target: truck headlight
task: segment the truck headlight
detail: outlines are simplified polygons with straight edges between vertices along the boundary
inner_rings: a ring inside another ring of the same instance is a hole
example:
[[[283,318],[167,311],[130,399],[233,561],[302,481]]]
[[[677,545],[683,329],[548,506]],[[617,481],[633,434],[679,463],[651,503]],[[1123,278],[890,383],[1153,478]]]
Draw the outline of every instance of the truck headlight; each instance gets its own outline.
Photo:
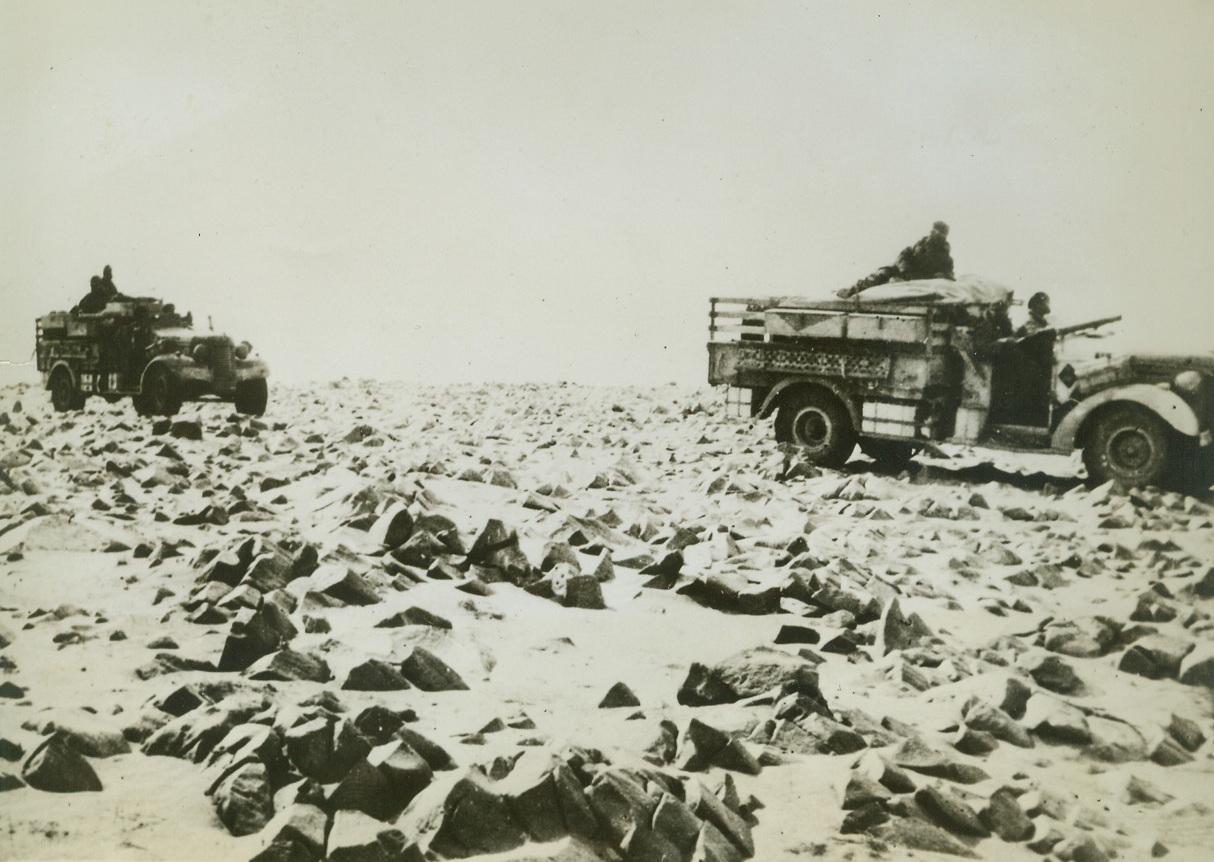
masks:
[[[195,345],[191,352],[192,359],[200,364],[205,364],[209,355],[208,346],[204,343],[200,343]]]
[[[1190,399],[1197,396],[1202,384],[1202,374],[1192,369],[1180,372],[1173,378],[1171,386],[1174,391],[1186,399]]]
[[[252,347],[250,343],[246,341],[242,341],[235,349],[234,354],[237,359],[242,360],[246,359],[252,353]]]

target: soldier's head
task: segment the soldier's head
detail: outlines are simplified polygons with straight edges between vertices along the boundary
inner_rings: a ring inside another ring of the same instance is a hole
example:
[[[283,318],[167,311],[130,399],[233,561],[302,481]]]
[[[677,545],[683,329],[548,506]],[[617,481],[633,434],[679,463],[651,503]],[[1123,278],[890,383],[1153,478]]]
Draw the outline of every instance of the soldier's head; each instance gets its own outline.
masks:
[[[1037,292],[1028,300],[1028,308],[1030,312],[1040,316],[1044,316],[1050,314],[1050,300],[1048,294],[1041,292]]]
[[[112,278],[112,271],[111,266],[107,264],[104,268],[103,273],[103,281],[110,281]]]
[[[95,275],[91,277],[90,284],[91,293],[100,293],[103,289],[103,283],[101,277]]]

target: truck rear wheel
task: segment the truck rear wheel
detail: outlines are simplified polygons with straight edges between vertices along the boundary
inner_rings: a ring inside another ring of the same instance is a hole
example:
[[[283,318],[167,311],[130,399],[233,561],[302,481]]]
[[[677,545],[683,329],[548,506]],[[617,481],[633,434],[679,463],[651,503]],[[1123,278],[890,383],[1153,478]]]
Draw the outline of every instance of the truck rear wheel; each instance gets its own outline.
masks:
[[[66,368],[60,367],[54,371],[51,377],[49,386],[51,394],[52,406],[56,412],[65,412],[83,409],[87,397],[77,390],[72,375]]]
[[[263,378],[245,381],[237,384],[234,400],[235,409],[241,414],[256,415],[262,415],[265,411],[268,399],[268,389],[266,380]]]
[[[832,394],[816,389],[796,391],[784,398],[778,410],[774,424],[777,441],[797,445],[808,460],[828,467],[841,467],[854,451],[857,436],[846,407]]]
[[[144,382],[141,400],[143,407],[148,414],[171,416],[177,413],[181,406],[182,400],[175,380],[170,372],[162,366],[156,366],[148,371]]]
[[[1115,407],[1098,417],[1088,442],[1083,451],[1083,461],[1093,484],[1101,484],[1111,480],[1128,487],[1158,484],[1167,473],[1169,462],[1169,430],[1160,418],[1138,406],[1124,405]]]

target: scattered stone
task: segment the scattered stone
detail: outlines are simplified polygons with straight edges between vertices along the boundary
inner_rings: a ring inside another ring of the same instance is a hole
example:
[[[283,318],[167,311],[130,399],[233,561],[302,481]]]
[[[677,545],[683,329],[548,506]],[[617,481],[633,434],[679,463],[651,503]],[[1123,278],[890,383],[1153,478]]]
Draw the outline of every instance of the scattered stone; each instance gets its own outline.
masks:
[[[266,767],[260,762],[250,762],[239,766],[220,782],[212,794],[218,816],[230,833],[235,836],[249,835],[259,831],[268,823],[273,814],[273,804],[272,793],[267,780]]]
[[[1204,642],[1197,645],[1184,659],[1181,663],[1178,674],[1179,681],[1185,685],[1203,686],[1214,690],[1214,643]]]
[[[640,706],[640,700],[624,682],[618,682],[610,689],[597,706],[602,709]]]
[[[468,686],[456,672],[433,654],[421,647],[414,647],[409,655],[400,666],[401,675],[412,684],[423,691],[431,692],[457,690],[467,690]]]
[[[344,690],[369,691],[391,691],[409,689],[410,684],[395,666],[378,659],[370,659],[352,668],[341,687]]]
[[[1206,738],[1195,721],[1173,714],[1166,730],[1186,751],[1195,752],[1204,744]]]
[[[940,827],[914,818],[897,817],[870,830],[870,834],[890,844],[910,849],[927,851],[966,858],[980,858],[977,854]]]
[[[100,780],[89,763],[71,744],[64,736],[52,735],[34,750],[23,766],[22,777],[31,788],[49,792],[68,793],[98,791],[103,789]]]
[[[1028,670],[1030,674],[1041,687],[1053,692],[1061,694],[1073,694],[1082,691],[1083,684],[1074,671],[1070,664],[1057,656],[1051,655],[1046,657]]]
[[[1176,798],[1171,794],[1166,792],[1153,783],[1132,774],[1128,779],[1126,788],[1122,798],[1126,804],[1135,805],[1164,805]]]
[[[247,673],[250,679],[277,681],[308,681],[321,683],[329,681],[332,677],[329,666],[320,656],[284,649],[255,661],[248,669]]]
[[[683,705],[698,706],[728,703],[777,690],[780,695],[795,693],[806,696],[822,715],[831,716],[818,684],[818,675],[814,664],[800,657],[767,647],[759,647],[739,653],[712,667],[694,662],[677,695],[678,702]]]
[[[987,804],[979,813],[979,818],[986,827],[1005,841],[1012,842],[1028,841],[1035,833],[1035,827],[1031,819],[1025,814],[1018,801],[1016,792],[1003,786],[991,794]]]
[[[919,616],[913,613],[908,616],[902,612],[899,602],[896,598],[891,600],[885,609],[878,624],[875,648],[878,655],[884,656],[895,650],[901,650],[920,645],[932,637],[931,631]]]

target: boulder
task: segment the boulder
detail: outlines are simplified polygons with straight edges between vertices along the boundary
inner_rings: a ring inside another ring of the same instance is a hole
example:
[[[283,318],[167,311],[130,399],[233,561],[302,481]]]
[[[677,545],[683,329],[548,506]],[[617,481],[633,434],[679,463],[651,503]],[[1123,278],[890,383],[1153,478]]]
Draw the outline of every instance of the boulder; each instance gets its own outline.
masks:
[[[676,591],[704,606],[727,613],[761,615],[779,612],[780,587],[761,587],[753,585],[743,575],[732,572],[711,572],[690,581]]]
[[[892,757],[894,765],[925,775],[940,778],[962,784],[974,784],[987,780],[990,776],[981,768],[954,759],[934,749],[915,737],[909,737],[896,749]]]
[[[43,728],[43,733],[52,733],[58,736],[80,754],[92,758],[105,758],[130,752],[130,744],[120,729],[109,726],[103,721],[87,713],[60,719],[49,723]]]
[[[322,683],[330,680],[332,675],[326,662],[320,656],[283,649],[260,659],[248,668],[247,673],[250,679],[274,681],[308,681]]]
[[[333,603],[328,606],[352,605],[363,606],[379,603],[381,599],[377,591],[360,575],[339,565],[328,564],[321,566],[310,576],[313,584],[308,596],[315,596],[314,603],[323,605],[326,599]]]
[[[693,717],[680,737],[676,757],[676,767],[690,771],[702,771],[712,766],[753,775],[758,775],[762,767],[741,741],[724,732]]]
[[[1032,748],[1034,743],[1030,732],[999,707],[983,703],[975,703],[964,714],[964,722],[968,728],[989,734],[997,740],[1023,748]]]
[[[349,722],[330,716],[322,715],[287,729],[284,735],[284,745],[289,762],[301,775],[323,783],[331,783],[339,781],[358,763],[362,761],[370,754],[371,746]]]
[[[344,690],[369,691],[388,691],[410,689],[409,683],[395,666],[379,659],[369,659],[352,668],[341,687]]]
[[[1068,620],[1053,621],[1043,630],[1043,644],[1048,650],[1072,657],[1083,658],[1103,656],[1114,649],[1118,642],[1121,626],[1116,622],[1105,617],[1094,616]]]
[[[299,632],[284,612],[275,604],[265,602],[256,610],[242,610],[234,619],[219,662],[219,671],[244,670],[260,658],[282,648]]]
[[[420,690],[430,692],[456,690],[467,690],[468,686],[456,672],[433,654],[421,647],[414,647],[409,655],[400,665],[401,675]]]
[[[1169,724],[1166,729],[1169,735],[1175,740],[1186,750],[1190,752],[1196,752],[1204,743],[1206,739],[1197,723],[1189,719],[1173,714]]]
[[[928,786],[916,791],[914,798],[922,810],[938,824],[957,834],[981,838],[989,835],[990,831],[971,807],[956,794],[944,788]]]
[[[562,603],[565,607],[600,610],[606,608],[601,586],[599,580],[592,575],[577,575],[569,578],[565,582]]]
[[[1029,700],[1024,720],[1024,724],[1034,732],[1042,740],[1052,744],[1069,745],[1086,745],[1092,741],[1091,733],[1086,718],[1081,710],[1059,699],[1045,694],[1037,693]]]
[[[1032,838],[1035,833],[1035,828],[1033,823],[1020,806],[1015,792],[1011,789],[1003,787],[992,793],[985,807],[980,811],[978,816],[985,827],[1005,841],[1012,842],[1026,841]]]
[[[389,821],[399,814],[405,805],[392,798],[387,778],[383,772],[364,759],[353,764],[328,793],[325,807],[332,812],[351,810],[361,812],[380,821]]]
[[[1043,658],[1029,669],[1029,673],[1037,684],[1049,691],[1061,694],[1074,694],[1082,691],[1083,684],[1069,663],[1055,655],[1051,655]]]
[[[948,831],[936,825],[917,819],[905,817],[897,817],[870,830],[870,834],[879,839],[893,845],[914,850],[920,850],[966,858],[980,858],[975,852],[952,836]]]
[[[392,628],[412,625],[429,626],[435,628],[449,630],[453,627],[451,622],[419,607],[412,606],[403,611],[396,613],[376,624],[376,628]]]
[[[388,830],[385,824],[357,810],[342,809],[335,812],[326,845],[325,857],[328,862],[393,862],[390,845],[381,840],[380,835]]]
[[[1180,682],[1187,685],[1201,686],[1214,690],[1214,643],[1204,642],[1195,647],[1184,659],[1181,663],[1178,674]]]
[[[896,598],[890,601],[883,612],[878,623],[875,647],[878,655],[884,656],[895,650],[901,650],[920,645],[932,637],[931,631],[919,616],[913,613],[908,616],[902,612],[899,602]]]
[[[402,740],[398,739],[373,749],[366,760],[377,769],[384,778],[387,798],[390,802],[387,819],[391,819],[432,782],[434,771],[424,757]]]
[[[368,531],[368,537],[372,543],[388,548],[396,548],[410,539],[414,526],[414,521],[406,506],[400,502],[394,502],[379,516]]]
[[[804,695],[808,702],[816,705],[821,714],[829,716],[830,712],[819,687],[816,666],[810,661],[773,648],[759,647],[741,652],[711,667],[694,662],[677,695],[678,702],[683,705],[698,706],[735,702],[742,699],[775,691],[781,695],[792,693]]]
[[[175,757],[202,762],[233,728],[248,721],[253,716],[267,709],[271,704],[264,696],[250,693],[241,693],[226,697],[218,703],[194,709],[165,724],[147,738],[142,747],[143,754]]]
[[[490,781],[479,772],[471,771],[457,781],[442,802],[441,819],[438,828],[429,841],[429,850],[443,856],[462,858],[481,854],[504,853],[523,845],[529,837],[523,826],[515,819],[508,800],[494,790]]]
[[[252,859],[261,862],[316,862],[324,857],[325,835],[328,824],[328,815],[318,807],[307,803],[295,802],[277,812],[263,830],[269,841],[266,848]]]
[[[266,767],[260,762],[246,762],[233,770],[214,790],[212,795],[218,816],[230,833],[235,836],[249,835],[259,831],[267,824],[273,815],[273,795],[267,779]]]
[[[753,857],[755,849],[750,827],[744,818],[711,793],[696,780],[686,780],[684,784],[684,803],[695,816],[705,822],[705,827],[712,826],[745,858]]]
[[[603,832],[618,845],[638,826],[649,827],[657,804],[655,799],[647,794],[642,784],[625,770],[612,768],[598,774],[586,790],[586,798]]]
[[[1127,649],[1118,665],[1119,670],[1152,679],[1175,678],[1179,675],[1181,665],[1184,659],[1194,648],[1194,643],[1180,638],[1157,634],[1149,634],[1139,639]]]
[[[49,792],[64,793],[99,791],[103,789],[99,778],[89,763],[64,737],[52,735],[36,748],[23,765],[22,776],[26,784],[35,789]]]
[[[624,682],[616,682],[608,691],[597,706],[602,709],[640,706],[640,700]]]

